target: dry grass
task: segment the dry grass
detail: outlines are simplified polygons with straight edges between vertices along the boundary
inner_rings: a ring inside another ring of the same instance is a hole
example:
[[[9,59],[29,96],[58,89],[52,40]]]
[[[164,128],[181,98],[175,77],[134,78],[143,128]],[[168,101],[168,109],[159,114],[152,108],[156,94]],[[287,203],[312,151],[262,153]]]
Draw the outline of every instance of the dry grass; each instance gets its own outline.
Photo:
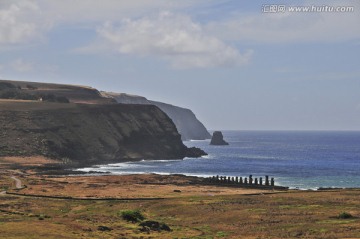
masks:
[[[340,219],[336,217],[340,212],[346,210],[357,216],[360,215],[358,198],[360,195],[360,191],[343,191],[341,192],[307,192],[252,196],[242,195],[212,196],[193,196],[152,201],[95,201],[47,199],[32,197],[1,196],[0,211],[0,232],[3,238],[346,238],[360,238],[360,220],[356,218],[349,220]],[[173,232],[152,232],[148,234],[139,231],[139,226],[124,220],[119,216],[119,212],[131,209],[139,209],[149,219],[165,223],[172,228]],[[105,232],[98,231],[98,226],[106,226],[113,230]]]
[[[51,159],[41,156],[32,156],[30,157],[0,157],[0,164],[7,164],[9,165],[14,164],[18,164],[24,166],[41,166],[47,164],[56,164],[61,162],[56,160]]]
[[[156,197],[163,196],[167,199],[134,201],[114,200],[85,200],[42,198],[29,196],[0,195],[0,234],[2,238],[200,238],[337,238],[360,238],[360,190],[340,190],[315,192],[311,191],[293,191],[270,194],[246,195],[249,191],[242,189],[236,189],[195,185],[186,185],[188,179],[180,176],[139,175],[96,177],[49,177],[32,174],[29,170],[17,175],[29,188],[19,191],[23,193],[36,193],[48,195],[64,194],[62,195],[101,197],[109,195],[121,198],[128,197]],[[149,220],[165,223],[171,227],[172,232],[141,232],[138,224],[125,221],[121,217],[121,210],[138,210]],[[7,170],[3,168],[3,172],[0,183],[12,186],[8,176],[21,172]],[[341,219],[337,216],[342,212],[347,212],[355,217],[350,219]],[[107,231],[99,231],[98,226],[105,226],[113,230]],[[175,193],[173,189],[180,189],[181,193]],[[165,184],[149,184],[161,182]]]
[[[213,186],[195,185],[190,184],[191,179],[183,176],[143,175],[126,175],[122,176],[76,176],[58,177],[34,176],[27,179],[28,187],[21,192],[27,194],[45,195],[68,196],[80,198],[143,198],[152,198],[156,197],[166,198],[199,196],[232,195],[264,193],[269,191],[255,189],[233,188],[221,187]]]

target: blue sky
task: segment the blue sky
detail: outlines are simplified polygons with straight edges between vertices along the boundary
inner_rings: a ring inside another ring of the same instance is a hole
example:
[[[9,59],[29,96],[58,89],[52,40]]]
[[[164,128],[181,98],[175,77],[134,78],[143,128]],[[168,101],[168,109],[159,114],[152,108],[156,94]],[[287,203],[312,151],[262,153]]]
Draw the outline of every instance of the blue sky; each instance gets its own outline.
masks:
[[[127,1],[109,0],[100,1],[92,0],[64,1],[50,0],[0,0],[0,78],[4,79],[88,85],[103,90],[141,95],[153,100],[157,100],[192,109],[201,121],[210,129],[289,130],[360,130],[360,27],[360,1],[274,1],[200,0],[196,1],[140,0]],[[291,12],[263,13],[262,7],[268,4],[279,4],[287,6],[354,6],[353,12]]]

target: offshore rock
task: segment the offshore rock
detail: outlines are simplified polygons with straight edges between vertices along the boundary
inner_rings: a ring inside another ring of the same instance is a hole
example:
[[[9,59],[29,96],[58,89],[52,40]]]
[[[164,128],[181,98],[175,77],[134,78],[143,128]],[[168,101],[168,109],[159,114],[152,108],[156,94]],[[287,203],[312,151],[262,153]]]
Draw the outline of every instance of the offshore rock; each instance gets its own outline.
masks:
[[[211,145],[229,145],[229,143],[228,143],[223,139],[223,135],[221,131],[214,131],[213,134],[210,144]]]
[[[192,148],[188,148],[186,153],[186,157],[190,157],[195,158],[203,156],[208,154],[207,153],[201,149],[194,147],[190,147]]]

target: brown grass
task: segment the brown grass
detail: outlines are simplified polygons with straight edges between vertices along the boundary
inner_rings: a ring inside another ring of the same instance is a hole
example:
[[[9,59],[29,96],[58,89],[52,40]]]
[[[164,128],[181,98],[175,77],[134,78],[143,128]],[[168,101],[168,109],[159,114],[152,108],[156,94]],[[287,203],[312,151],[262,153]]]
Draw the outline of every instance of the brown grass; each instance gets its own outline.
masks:
[[[165,199],[132,201],[114,200],[84,200],[45,198],[29,196],[0,195],[0,234],[2,238],[255,238],[360,238],[360,190],[306,191],[292,191],[277,193],[269,191],[256,192],[261,194],[249,195],[253,190],[188,184],[194,179],[178,176],[142,175],[114,176],[98,176],[54,177],[37,175],[30,171],[13,171],[3,168],[0,180],[5,185],[11,183],[8,177],[15,174],[28,188],[19,191],[18,193],[83,197],[103,197],[108,196],[121,198],[148,197],[165,197]],[[165,223],[171,227],[172,232],[141,232],[138,225],[125,221],[119,216],[121,211],[139,209],[148,219]],[[339,219],[338,215],[342,212],[348,212],[355,217],[351,219]],[[99,226],[110,227],[112,231],[98,231]],[[174,192],[175,188],[182,192]]]
[[[29,157],[0,157],[0,164],[18,164],[24,166],[40,166],[48,164],[55,164],[59,163],[59,161],[51,159],[41,156],[33,156]]]
[[[156,197],[167,198],[181,197],[198,196],[233,195],[262,193],[269,192],[264,190],[255,189],[233,188],[212,186],[196,185],[190,185],[186,177],[182,176],[143,175],[129,175],[125,176],[72,176],[52,178],[40,177],[34,177],[27,180],[29,186],[21,192],[27,194],[45,195],[68,196],[80,198],[142,198],[152,198]],[[175,190],[181,190],[177,193]]]

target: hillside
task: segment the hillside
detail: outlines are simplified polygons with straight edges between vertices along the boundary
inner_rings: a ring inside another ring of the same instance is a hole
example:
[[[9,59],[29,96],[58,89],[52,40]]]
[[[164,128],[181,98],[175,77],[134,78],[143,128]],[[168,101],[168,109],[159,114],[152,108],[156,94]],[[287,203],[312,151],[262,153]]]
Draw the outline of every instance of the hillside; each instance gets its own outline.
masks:
[[[70,102],[73,103],[98,104],[113,104],[117,103],[126,104],[150,104],[155,105],[167,114],[174,122],[178,131],[181,135],[182,140],[199,140],[210,139],[211,137],[204,125],[199,121],[191,110],[184,108],[160,102],[150,101],[144,97],[122,93],[100,92],[96,89],[90,87],[84,86],[71,85],[47,83],[18,81],[0,80],[0,99],[11,99],[20,100],[18,99],[66,103]]]
[[[69,85],[48,83],[32,82],[18,81],[0,80],[0,99],[2,95],[14,95],[14,92],[18,96],[28,99],[38,99],[46,97],[59,97],[66,98],[69,102],[76,103],[86,103],[99,104],[116,103],[115,101],[109,98],[102,97],[98,90],[90,87],[84,86]]]
[[[193,112],[189,109],[184,108],[160,102],[148,100],[144,97],[122,93],[100,92],[103,96],[115,99],[118,103],[127,104],[150,104],[155,105],[167,114],[172,120],[176,126],[177,130],[181,135],[182,140],[199,140],[210,139],[211,136],[203,124],[198,120]]]
[[[138,105],[110,104],[106,105],[62,103],[52,103],[33,101],[22,101],[0,100],[0,156],[24,156],[41,155],[52,158],[61,159],[83,165],[88,165],[109,162],[115,162],[133,159],[179,159],[188,156],[199,156],[203,154],[201,150],[189,149],[183,144],[175,126],[166,114],[153,105]]]

